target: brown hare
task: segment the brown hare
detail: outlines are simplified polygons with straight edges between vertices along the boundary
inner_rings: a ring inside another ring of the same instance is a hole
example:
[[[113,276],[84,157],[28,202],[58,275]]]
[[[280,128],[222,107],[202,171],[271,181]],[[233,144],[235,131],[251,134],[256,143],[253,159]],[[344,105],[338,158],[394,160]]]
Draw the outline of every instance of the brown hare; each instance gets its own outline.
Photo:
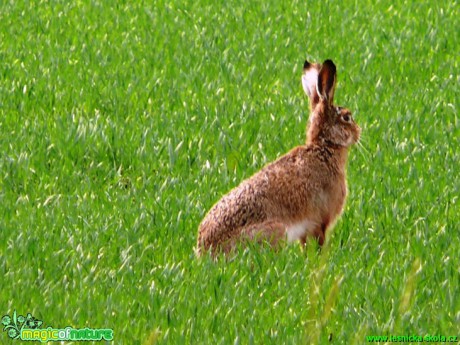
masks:
[[[359,140],[361,130],[352,117],[350,110],[332,104],[336,82],[336,67],[330,59],[320,64],[312,64],[305,60],[302,78],[303,87],[310,100],[311,113],[307,130],[306,145],[299,146],[270,164],[232,190],[213,206],[200,224],[197,245],[197,255],[209,249],[213,255],[219,252],[228,252],[240,241],[246,239],[262,239],[274,244],[285,238],[289,242],[298,240],[305,245],[308,236],[314,237],[321,246],[325,242],[325,231],[331,226],[342,212],[347,193],[346,176],[346,165],[349,147]]]

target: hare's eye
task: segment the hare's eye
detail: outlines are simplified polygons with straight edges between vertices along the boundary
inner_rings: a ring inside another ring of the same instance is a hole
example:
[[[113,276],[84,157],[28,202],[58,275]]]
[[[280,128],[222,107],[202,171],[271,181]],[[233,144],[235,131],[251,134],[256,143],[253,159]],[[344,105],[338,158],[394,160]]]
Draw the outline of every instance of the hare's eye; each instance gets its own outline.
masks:
[[[348,123],[351,122],[351,116],[346,114],[347,115],[343,115],[342,117],[343,121]]]

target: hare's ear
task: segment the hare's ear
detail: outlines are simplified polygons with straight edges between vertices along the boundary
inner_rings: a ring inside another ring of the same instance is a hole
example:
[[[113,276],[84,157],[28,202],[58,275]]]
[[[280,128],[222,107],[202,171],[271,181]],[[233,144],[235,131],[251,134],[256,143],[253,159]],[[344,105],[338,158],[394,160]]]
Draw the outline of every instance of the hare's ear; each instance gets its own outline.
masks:
[[[305,60],[304,64],[302,78],[302,84],[304,91],[308,96],[311,102],[311,105],[314,107],[315,104],[319,102],[319,98],[316,85],[317,83],[319,70],[317,64],[312,64]]]
[[[332,61],[333,60],[325,60],[318,75],[317,82],[317,92],[321,100],[327,101],[330,104],[332,104],[333,100],[336,81],[336,67]]]

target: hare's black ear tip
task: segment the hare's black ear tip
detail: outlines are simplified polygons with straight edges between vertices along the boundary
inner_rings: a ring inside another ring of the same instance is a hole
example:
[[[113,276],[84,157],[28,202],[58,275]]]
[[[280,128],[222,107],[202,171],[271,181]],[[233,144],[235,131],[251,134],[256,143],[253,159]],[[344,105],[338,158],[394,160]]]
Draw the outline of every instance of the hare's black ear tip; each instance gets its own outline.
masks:
[[[303,67],[304,70],[306,70],[310,68],[311,64],[311,63],[306,60],[305,61]]]
[[[324,65],[326,65],[333,68],[334,70],[336,67],[334,63],[331,59],[328,59],[324,61],[323,64]]]

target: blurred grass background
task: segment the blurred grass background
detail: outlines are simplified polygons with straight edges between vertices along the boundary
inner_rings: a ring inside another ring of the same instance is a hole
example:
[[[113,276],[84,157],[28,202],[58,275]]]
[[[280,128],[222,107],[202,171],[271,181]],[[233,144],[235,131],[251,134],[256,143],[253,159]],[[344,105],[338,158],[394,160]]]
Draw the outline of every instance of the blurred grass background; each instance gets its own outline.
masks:
[[[52,327],[113,328],[115,344],[190,343],[206,344],[363,343],[367,334],[458,334],[460,318],[459,219],[459,125],[458,120],[460,11],[457,1],[325,1],[255,2],[198,0],[167,2],[50,1],[4,2],[0,12],[0,237],[0,310],[5,314],[29,312]],[[275,253],[266,248],[245,248],[232,260],[197,260],[193,253],[198,223],[214,202],[243,179],[305,140],[308,103],[299,82],[304,58],[314,61],[332,58],[338,67],[337,103],[351,109],[363,130],[363,150],[353,149],[349,161],[349,199],[343,216],[329,236],[327,249],[320,254],[312,250],[307,256],[294,244]]]

